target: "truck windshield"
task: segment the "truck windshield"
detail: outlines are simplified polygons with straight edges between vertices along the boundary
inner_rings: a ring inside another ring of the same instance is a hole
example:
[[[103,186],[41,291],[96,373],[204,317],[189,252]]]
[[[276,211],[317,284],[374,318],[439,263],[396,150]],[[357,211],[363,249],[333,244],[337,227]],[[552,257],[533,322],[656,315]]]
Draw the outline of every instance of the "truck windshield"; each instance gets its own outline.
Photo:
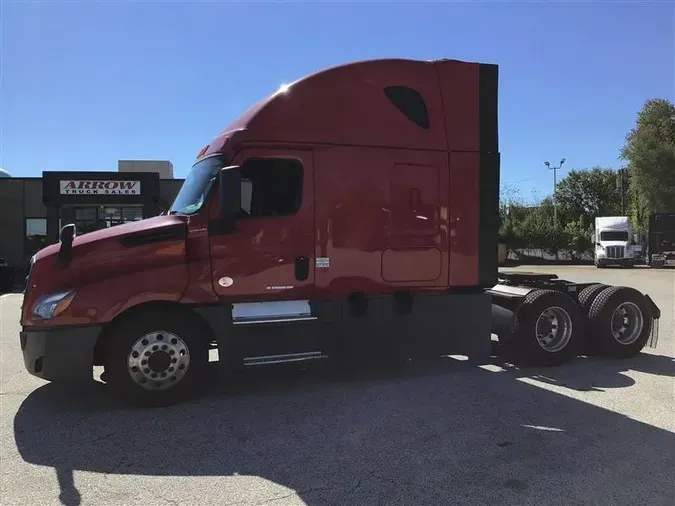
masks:
[[[628,233],[624,231],[604,231],[600,233],[600,241],[628,241]]]
[[[209,191],[216,179],[219,171],[225,164],[224,156],[213,156],[204,159],[193,165],[175,199],[169,211],[169,214],[189,215],[197,213],[202,207]]]

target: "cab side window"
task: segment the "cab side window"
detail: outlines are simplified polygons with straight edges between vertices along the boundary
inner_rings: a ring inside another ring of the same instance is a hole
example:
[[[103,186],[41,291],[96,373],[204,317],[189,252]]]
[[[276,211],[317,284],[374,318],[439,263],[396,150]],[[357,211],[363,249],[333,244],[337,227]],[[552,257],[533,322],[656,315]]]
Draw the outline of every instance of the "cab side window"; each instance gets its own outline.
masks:
[[[246,161],[242,166],[242,193],[241,197],[242,205],[242,217],[253,218],[287,216],[296,213],[301,205],[303,185],[303,168],[301,162],[295,159],[271,158],[253,158]]]

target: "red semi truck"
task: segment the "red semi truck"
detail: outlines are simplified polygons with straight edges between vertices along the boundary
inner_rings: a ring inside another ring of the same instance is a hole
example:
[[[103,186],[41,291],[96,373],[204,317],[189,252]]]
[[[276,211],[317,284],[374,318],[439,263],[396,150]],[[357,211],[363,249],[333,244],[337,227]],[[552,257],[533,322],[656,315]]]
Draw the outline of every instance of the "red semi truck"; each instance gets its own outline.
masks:
[[[102,364],[107,387],[129,401],[149,405],[175,403],[196,393],[203,384],[210,350],[217,347],[220,365],[224,369],[330,358],[356,359],[382,353],[404,359],[421,354],[462,354],[479,361],[490,353],[492,332],[513,352],[535,364],[560,364],[588,347],[609,356],[631,356],[656,343],[659,311],[650,298],[630,288],[566,282],[551,275],[497,273],[499,167],[498,136],[498,67],[494,65],[447,60],[427,61],[385,59],[345,64],[298,80],[255,105],[200,151],[168,214],[77,236],[73,224],[62,227],[60,242],[39,251],[32,260],[21,314],[21,347],[28,372],[54,382],[92,381],[92,366]]]

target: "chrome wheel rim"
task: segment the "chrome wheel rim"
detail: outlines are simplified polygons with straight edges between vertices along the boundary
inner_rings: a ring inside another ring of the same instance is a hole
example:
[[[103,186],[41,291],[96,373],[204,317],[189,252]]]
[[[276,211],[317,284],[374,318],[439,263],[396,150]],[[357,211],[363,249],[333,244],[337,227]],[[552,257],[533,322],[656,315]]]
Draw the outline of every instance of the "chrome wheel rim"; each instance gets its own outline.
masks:
[[[536,338],[539,345],[542,349],[548,352],[553,353],[560,351],[568,345],[572,335],[572,320],[568,312],[564,309],[560,307],[550,307],[543,311],[537,320],[536,327]]]
[[[634,302],[622,302],[615,310],[612,315],[610,324],[613,337],[619,343],[623,345],[629,345],[635,342],[641,335],[644,325],[644,318],[641,310]]]
[[[180,382],[187,372],[190,361],[189,349],[184,341],[178,336],[172,333],[164,331],[159,331],[145,334],[134,343],[128,355],[127,366],[128,372],[134,383],[147,390],[164,390]]]

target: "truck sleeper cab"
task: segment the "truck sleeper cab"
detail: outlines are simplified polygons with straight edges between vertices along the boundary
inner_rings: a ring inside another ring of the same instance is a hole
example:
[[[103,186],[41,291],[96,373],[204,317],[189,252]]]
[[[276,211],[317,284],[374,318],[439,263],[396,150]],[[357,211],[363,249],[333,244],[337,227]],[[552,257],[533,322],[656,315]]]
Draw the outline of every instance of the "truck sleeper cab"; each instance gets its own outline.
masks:
[[[582,336],[581,303],[566,289],[539,297],[531,279],[527,288],[497,282],[497,250],[499,167],[497,131],[497,66],[453,61],[373,60],[331,68],[299,80],[258,103],[201,150],[168,214],[75,237],[73,225],[63,227],[60,243],[39,251],[32,260],[22,311],[21,347],[28,372],[51,381],[92,380],[92,365],[104,365],[107,387],[130,402],[145,405],[173,404],[194,394],[204,382],[210,348],[217,347],[222,369],[335,358],[352,361],[384,354],[403,360],[419,354],[462,354],[478,360],[489,356],[493,319],[500,339],[509,347],[528,342],[526,353],[544,363],[562,362],[572,355],[571,335]],[[640,352],[658,316],[646,298],[633,293],[632,320],[641,322],[628,353]],[[537,345],[543,301],[561,309],[545,335],[560,334],[557,347]],[[596,320],[604,322],[614,310],[605,303]],[[537,281],[548,289],[556,284],[547,279]]]

